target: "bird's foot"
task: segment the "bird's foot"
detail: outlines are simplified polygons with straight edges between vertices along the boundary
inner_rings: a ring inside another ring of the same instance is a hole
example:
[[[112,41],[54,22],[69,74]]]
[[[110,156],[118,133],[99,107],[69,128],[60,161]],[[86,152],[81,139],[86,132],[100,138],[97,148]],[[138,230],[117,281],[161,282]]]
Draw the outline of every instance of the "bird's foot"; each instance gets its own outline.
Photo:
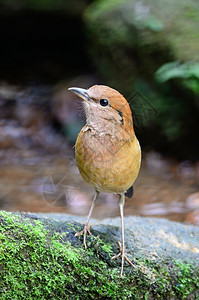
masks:
[[[84,225],[84,229],[80,232],[78,232],[74,235],[78,237],[79,236],[83,234],[83,244],[85,248],[86,249],[87,249],[86,240],[87,232],[91,237],[92,235],[92,233],[90,231],[90,227],[87,223]]]
[[[122,277],[124,264],[124,260],[128,262],[128,265],[129,263],[132,267],[136,267],[133,264],[128,258],[125,252],[125,249],[123,249],[121,244],[118,240],[119,249],[119,253],[111,258],[112,259],[116,259],[120,257],[121,257],[121,268],[120,277]]]

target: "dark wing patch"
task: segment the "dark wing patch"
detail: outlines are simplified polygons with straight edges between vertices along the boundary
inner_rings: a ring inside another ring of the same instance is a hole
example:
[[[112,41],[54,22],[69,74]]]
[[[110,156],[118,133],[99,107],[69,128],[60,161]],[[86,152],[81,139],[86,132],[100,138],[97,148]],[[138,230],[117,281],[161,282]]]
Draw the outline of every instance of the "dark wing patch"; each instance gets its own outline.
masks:
[[[126,197],[131,198],[133,196],[134,190],[133,186],[132,186],[126,191],[125,196],[128,196]]]

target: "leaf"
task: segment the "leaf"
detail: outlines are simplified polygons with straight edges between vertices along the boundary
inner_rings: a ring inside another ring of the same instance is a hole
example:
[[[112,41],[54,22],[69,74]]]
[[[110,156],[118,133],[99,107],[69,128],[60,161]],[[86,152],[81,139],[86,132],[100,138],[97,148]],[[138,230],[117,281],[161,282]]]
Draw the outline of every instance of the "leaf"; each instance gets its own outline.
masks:
[[[155,77],[157,81],[162,83],[174,78],[185,78],[183,79],[195,78],[199,80],[199,63],[195,62],[186,62],[183,64],[179,63],[181,62],[170,62],[163,65],[156,71],[155,76]]]

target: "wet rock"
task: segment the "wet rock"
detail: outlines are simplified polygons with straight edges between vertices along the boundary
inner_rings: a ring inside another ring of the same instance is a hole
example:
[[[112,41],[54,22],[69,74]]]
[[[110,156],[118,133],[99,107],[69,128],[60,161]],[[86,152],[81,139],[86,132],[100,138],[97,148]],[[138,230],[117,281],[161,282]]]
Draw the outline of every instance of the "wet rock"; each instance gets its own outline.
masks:
[[[194,193],[189,196],[185,201],[185,206],[186,208],[191,210],[195,209],[199,209],[199,192],[195,193]]]
[[[185,221],[190,224],[192,224],[199,225],[199,210],[195,210],[197,211],[193,211],[187,214],[186,217]]]
[[[187,211],[189,211],[186,216],[185,221],[188,223],[199,225],[199,194],[198,192],[190,195],[185,201],[185,207]]]

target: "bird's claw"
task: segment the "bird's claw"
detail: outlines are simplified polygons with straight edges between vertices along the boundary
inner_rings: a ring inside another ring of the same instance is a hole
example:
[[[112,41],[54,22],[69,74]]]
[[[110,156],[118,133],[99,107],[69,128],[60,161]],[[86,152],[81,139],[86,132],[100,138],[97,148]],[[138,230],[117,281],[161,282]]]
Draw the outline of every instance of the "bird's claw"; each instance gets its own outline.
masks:
[[[125,250],[126,249],[123,249],[121,244],[118,240],[119,252],[119,253],[111,258],[112,259],[116,259],[120,257],[121,255],[122,262],[120,276],[122,276],[123,272],[124,259],[125,260],[126,260],[128,264],[129,264],[133,267],[135,267],[131,261],[130,261],[126,255]]]
[[[80,232],[78,232],[74,235],[77,237],[83,234],[83,244],[85,248],[86,249],[87,249],[86,240],[87,232],[91,237],[92,235],[92,234],[89,229],[90,228],[87,223],[86,225],[85,223],[84,229]]]

